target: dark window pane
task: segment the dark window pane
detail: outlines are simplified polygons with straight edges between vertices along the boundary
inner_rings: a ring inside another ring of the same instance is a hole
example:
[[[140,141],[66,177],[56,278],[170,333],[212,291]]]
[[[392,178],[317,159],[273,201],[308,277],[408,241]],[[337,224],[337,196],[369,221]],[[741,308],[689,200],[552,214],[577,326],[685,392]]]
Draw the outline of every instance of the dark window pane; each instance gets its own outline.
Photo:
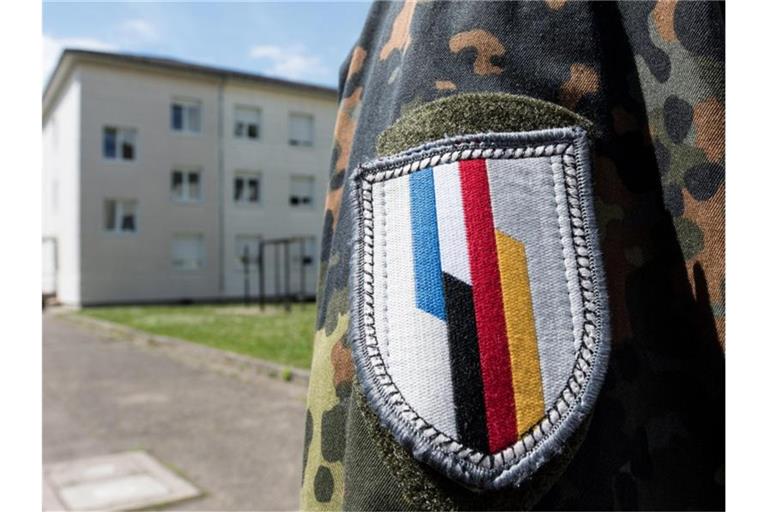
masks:
[[[135,231],[135,216],[132,214],[124,214],[122,218],[122,222],[121,229],[123,231]]]
[[[236,178],[235,181],[234,197],[235,201],[239,201],[241,200],[243,196],[244,186],[244,182],[243,178]]]
[[[254,139],[258,138],[258,126],[255,124],[249,124],[248,127],[248,137]]]
[[[171,179],[171,185],[172,193],[174,197],[181,197],[182,191],[183,175],[181,171],[173,171]]]
[[[116,158],[116,129],[112,128],[104,128],[103,137],[103,152],[105,158]]]
[[[129,142],[122,142],[122,158],[126,160],[134,160],[134,148],[133,143]]]
[[[249,196],[248,198],[250,202],[258,202],[259,198],[259,182],[257,178],[253,178],[248,180],[249,190]]]
[[[174,130],[183,130],[183,109],[181,105],[176,104],[172,104],[171,109],[171,125]]]
[[[187,180],[188,180],[189,196],[190,199],[200,199],[201,195],[200,190],[200,176],[198,172],[188,173]]]
[[[300,204],[300,200],[299,197],[295,196],[290,196],[290,204],[293,206],[299,205]]]

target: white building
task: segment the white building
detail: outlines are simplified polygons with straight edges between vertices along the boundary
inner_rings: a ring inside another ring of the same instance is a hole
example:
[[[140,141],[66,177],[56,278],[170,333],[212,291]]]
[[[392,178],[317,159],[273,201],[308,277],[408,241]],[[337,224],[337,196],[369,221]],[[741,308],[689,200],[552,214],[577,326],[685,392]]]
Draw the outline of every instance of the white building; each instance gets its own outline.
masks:
[[[265,248],[264,294],[274,296],[285,292],[285,261],[289,263],[290,292],[299,293],[304,268],[304,295],[314,295],[324,197],[336,107],[336,92],[332,89],[163,59],[67,49],[62,56],[43,94],[43,195],[44,293],[55,293],[62,303],[76,305],[150,301],[211,300],[242,296],[244,289],[243,251],[255,257],[261,240],[301,236],[306,254],[301,258],[298,242],[291,244],[288,257],[272,245]],[[259,293],[259,272],[251,272],[251,293]]]

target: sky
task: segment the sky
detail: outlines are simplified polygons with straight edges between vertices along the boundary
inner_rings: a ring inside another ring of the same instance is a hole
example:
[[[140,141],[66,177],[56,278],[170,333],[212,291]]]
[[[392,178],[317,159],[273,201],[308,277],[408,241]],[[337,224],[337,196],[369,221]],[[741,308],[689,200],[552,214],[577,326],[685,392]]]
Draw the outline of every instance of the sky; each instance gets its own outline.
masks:
[[[48,1],[43,3],[43,75],[46,82],[64,48],[73,48],[132,53],[173,58],[203,64],[336,87],[339,68],[361,32],[371,2],[303,2],[213,3],[191,2],[184,3],[154,2],[65,3]]]

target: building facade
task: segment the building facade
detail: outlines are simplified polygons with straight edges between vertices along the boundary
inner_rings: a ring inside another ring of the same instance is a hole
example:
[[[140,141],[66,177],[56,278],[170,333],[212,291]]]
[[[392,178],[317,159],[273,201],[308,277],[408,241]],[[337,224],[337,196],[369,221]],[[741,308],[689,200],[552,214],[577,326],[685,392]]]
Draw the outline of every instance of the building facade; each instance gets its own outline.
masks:
[[[251,294],[273,297],[289,293],[300,296],[313,296],[318,266],[324,192],[336,107],[336,92],[332,89],[167,60],[96,52],[67,50],[63,55],[43,95],[43,269],[44,293],[55,294],[62,303],[76,305],[187,300],[200,301],[240,297],[246,289],[243,257],[247,254]],[[263,276],[259,276],[258,253],[263,249]],[[290,242],[264,245],[259,244],[278,239]]]

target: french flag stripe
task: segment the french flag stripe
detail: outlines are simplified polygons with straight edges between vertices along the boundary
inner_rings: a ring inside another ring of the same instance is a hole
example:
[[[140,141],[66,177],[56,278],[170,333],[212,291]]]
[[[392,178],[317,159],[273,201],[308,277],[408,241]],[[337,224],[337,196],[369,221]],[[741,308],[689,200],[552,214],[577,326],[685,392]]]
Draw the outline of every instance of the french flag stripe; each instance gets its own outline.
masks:
[[[390,374],[400,391],[411,406],[443,432],[452,436],[456,435],[453,389],[451,385],[451,374],[446,323],[417,305],[417,292],[414,257],[416,253],[414,245],[420,242],[413,237],[412,202],[421,200],[412,196],[409,176],[386,181],[376,188],[382,196],[374,200],[382,209],[377,218],[383,225],[381,232],[376,232],[382,237],[375,243],[386,247],[387,261],[386,269],[382,269],[382,280],[380,284],[385,301],[377,316],[381,321],[378,328],[388,341],[386,348]],[[415,186],[417,196],[422,189]],[[438,283],[442,295],[442,282]]]
[[[411,210],[416,303],[419,308],[441,320],[445,321],[445,307],[437,219],[433,170],[430,168],[411,174],[409,178],[410,182]]]
[[[435,169],[434,176],[434,184],[436,192],[436,209],[440,244],[440,255],[442,271],[469,285],[472,285],[469,265],[469,259],[464,217],[464,209],[461,191],[461,184],[458,169],[458,163],[444,164]]]
[[[509,350],[505,324],[505,316],[498,261],[494,223],[486,165],[485,160],[466,160],[459,163],[462,193],[477,334],[480,356],[488,434],[489,451],[495,453],[514,443],[517,438],[516,416]]]

